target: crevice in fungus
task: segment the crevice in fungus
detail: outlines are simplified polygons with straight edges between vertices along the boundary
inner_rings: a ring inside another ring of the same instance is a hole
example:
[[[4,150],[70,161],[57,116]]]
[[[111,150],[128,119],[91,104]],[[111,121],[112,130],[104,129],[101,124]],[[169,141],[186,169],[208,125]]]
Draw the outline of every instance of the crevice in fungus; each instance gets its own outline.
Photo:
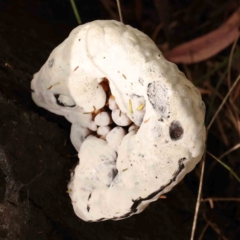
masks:
[[[56,102],[59,106],[66,107],[72,107],[70,108],[75,107],[75,104],[72,99],[66,96],[63,97],[68,98],[69,98],[69,100],[73,102],[73,104],[69,104],[65,102],[61,102],[59,99],[59,97],[62,95],[58,94],[54,94],[55,100],[56,98]]]
[[[115,169],[112,169],[112,179],[113,179],[117,176],[118,172],[117,168],[113,168]]]

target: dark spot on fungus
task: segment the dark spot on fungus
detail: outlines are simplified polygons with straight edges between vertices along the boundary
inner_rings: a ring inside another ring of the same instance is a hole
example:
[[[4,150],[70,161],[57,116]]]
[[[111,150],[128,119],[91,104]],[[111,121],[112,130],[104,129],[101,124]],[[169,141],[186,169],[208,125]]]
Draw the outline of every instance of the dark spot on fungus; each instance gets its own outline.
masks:
[[[118,170],[115,168],[113,168],[112,171],[112,179],[114,179],[118,173]]]
[[[170,126],[169,129],[169,134],[172,140],[176,141],[177,140],[181,139],[183,135],[184,131],[180,123],[181,122],[175,121],[173,121]]]
[[[100,222],[106,220],[105,218],[101,218],[97,220],[96,221],[96,222]]]
[[[90,206],[88,204],[87,206],[87,210],[89,213],[90,209]]]
[[[78,66],[73,70],[75,71],[80,67]]]
[[[31,91],[32,93],[35,92],[32,88]]]
[[[142,78],[138,78],[140,79],[138,80],[141,85],[143,85],[144,81]]]
[[[92,193],[90,193],[88,199],[88,201],[91,197]]]
[[[54,61],[54,60],[55,59],[51,59],[50,61],[49,59],[48,65],[50,69],[53,65]]]

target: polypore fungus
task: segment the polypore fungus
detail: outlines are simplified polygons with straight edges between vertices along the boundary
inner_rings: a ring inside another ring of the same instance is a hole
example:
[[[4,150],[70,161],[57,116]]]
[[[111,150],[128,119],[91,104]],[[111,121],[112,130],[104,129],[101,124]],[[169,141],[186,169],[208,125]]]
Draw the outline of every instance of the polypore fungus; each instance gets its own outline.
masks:
[[[144,210],[150,202],[155,201],[163,194],[171,190],[188,172],[192,170],[202,157],[205,145],[205,129],[204,124],[205,106],[197,89],[174,64],[167,61],[152,40],[143,33],[129,26],[116,21],[96,21],[79,26],[74,29],[66,40],[53,50],[48,59],[39,72],[35,74],[31,84],[33,99],[37,105],[57,114],[65,116],[72,124],[70,139],[78,152],[80,161],[72,174],[68,187],[74,210],[77,216],[86,221],[118,220],[129,217]]]

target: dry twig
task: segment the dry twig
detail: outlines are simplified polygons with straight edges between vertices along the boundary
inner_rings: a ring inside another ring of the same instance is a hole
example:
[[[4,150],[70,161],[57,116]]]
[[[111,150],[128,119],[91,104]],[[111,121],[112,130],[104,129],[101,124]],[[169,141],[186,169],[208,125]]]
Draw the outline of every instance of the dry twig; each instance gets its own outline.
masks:
[[[194,238],[196,226],[198,215],[200,205],[201,201],[202,186],[203,182],[204,171],[205,163],[205,159],[206,153],[204,153],[202,161],[201,172],[199,186],[197,200],[196,204],[194,217],[193,222],[191,236],[190,240],[194,240]]]
[[[118,11],[119,15],[120,21],[123,22],[122,13],[121,9],[120,0],[116,0],[117,2]]]

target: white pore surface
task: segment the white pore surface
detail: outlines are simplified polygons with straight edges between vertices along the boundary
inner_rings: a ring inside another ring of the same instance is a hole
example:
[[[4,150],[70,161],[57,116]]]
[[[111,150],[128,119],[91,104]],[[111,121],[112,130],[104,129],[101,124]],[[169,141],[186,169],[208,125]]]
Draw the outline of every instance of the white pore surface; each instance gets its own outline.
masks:
[[[158,199],[160,195],[170,191],[188,172],[192,170],[202,157],[205,145],[205,129],[204,124],[205,106],[197,89],[188,81],[183,73],[179,71],[176,65],[167,61],[152,40],[142,32],[116,21],[95,21],[80,26],[74,29],[66,40],[53,50],[48,59],[39,72],[35,74],[31,84],[32,91],[32,97],[36,104],[57,114],[65,116],[72,124],[71,135],[71,141],[78,152],[80,161],[72,174],[68,187],[74,210],[77,216],[86,221],[101,221],[109,219],[118,220],[143,211],[149,203]],[[107,115],[94,118],[92,114],[102,108],[108,103],[112,112],[112,118],[116,125],[110,125],[106,126],[109,119]],[[101,83],[102,79],[108,79],[111,93],[115,98],[109,102]],[[105,136],[101,140],[91,131],[98,131]],[[126,127],[115,127],[117,125]]]

